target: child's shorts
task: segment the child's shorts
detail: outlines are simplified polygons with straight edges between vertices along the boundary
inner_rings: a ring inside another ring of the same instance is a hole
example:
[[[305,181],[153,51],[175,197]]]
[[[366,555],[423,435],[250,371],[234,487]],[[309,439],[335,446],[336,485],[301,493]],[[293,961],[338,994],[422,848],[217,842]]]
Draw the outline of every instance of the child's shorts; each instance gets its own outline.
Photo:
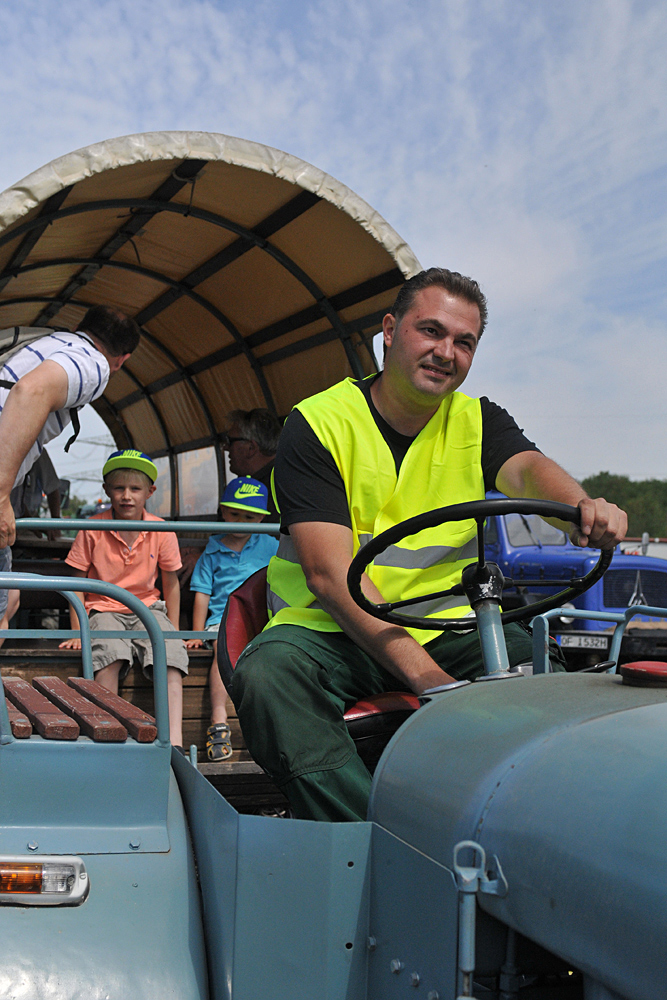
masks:
[[[152,647],[149,639],[133,639],[120,636],[116,638],[95,639],[94,631],[122,628],[127,631],[144,630],[144,626],[136,614],[130,613],[93,611],[90,616],[93,670],[96,672],[118,660],[123,661],[119,675],[121,679],[130,671],[133,655],[137,656],[144,675],[150,679],[152,675]],[[188,655],[184,642],[180,639],[165,639],[167,666],[176,668],[185,676],[188,672]],[[149,607],[160,627],[164,631],[176,631],[166,614],[166,604],[162,601],[158,601]]]

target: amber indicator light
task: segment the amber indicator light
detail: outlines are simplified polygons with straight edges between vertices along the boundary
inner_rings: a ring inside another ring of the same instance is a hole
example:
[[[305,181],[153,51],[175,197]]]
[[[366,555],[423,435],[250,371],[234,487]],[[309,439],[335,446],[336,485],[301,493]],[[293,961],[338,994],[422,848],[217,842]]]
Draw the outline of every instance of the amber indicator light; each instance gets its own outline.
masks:
[[[0,893],[42,893],[42,876],[43,870],[41,864],[21,864],[5,863],[0,865]]]

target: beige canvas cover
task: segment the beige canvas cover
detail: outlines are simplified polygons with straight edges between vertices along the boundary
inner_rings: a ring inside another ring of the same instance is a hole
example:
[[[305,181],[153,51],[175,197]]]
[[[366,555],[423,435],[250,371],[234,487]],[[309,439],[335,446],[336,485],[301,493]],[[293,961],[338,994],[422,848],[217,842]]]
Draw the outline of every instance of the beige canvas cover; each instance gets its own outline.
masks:
[[[163,132],[132,135],[95,144],[52,161],[0,195],[0,330],[18,326],[74,329],[90,304],[109,304],[135,317],[143,329],[142,343],[122,371],[114,375],[96,407],[121,447],[131,446],[169,459],[176,472],[176,454],[212,445],[221,460],[220,439],[230,409],[264,406],[284,417],[297,401],[351,374],[359,376],[376,370],[370,343],[403,280],[421,268],[412,251],[384,219],[350,189],[308,163],[276,149],[225,135],[196,132]]]

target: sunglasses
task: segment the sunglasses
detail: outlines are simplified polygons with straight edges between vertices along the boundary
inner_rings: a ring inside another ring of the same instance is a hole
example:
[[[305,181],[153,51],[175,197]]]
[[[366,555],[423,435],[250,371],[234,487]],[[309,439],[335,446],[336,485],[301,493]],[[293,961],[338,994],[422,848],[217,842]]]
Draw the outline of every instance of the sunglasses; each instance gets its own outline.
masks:
[[[223,447],[228,448],[233,444],[240,441],[245,441],[250,440],[243,437],[231,437],[226,434],[222,434],[222,443]]]

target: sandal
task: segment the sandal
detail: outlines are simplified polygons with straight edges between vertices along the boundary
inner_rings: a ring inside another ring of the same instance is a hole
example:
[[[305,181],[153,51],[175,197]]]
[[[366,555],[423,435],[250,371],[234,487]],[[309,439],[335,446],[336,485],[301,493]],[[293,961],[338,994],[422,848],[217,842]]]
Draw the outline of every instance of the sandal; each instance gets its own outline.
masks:
[[[231,734],[230,727],[225,723],[212,724],[207,730],[206,749],[208,759],[212,761],[220,761],[228,759],[232,755]]]

